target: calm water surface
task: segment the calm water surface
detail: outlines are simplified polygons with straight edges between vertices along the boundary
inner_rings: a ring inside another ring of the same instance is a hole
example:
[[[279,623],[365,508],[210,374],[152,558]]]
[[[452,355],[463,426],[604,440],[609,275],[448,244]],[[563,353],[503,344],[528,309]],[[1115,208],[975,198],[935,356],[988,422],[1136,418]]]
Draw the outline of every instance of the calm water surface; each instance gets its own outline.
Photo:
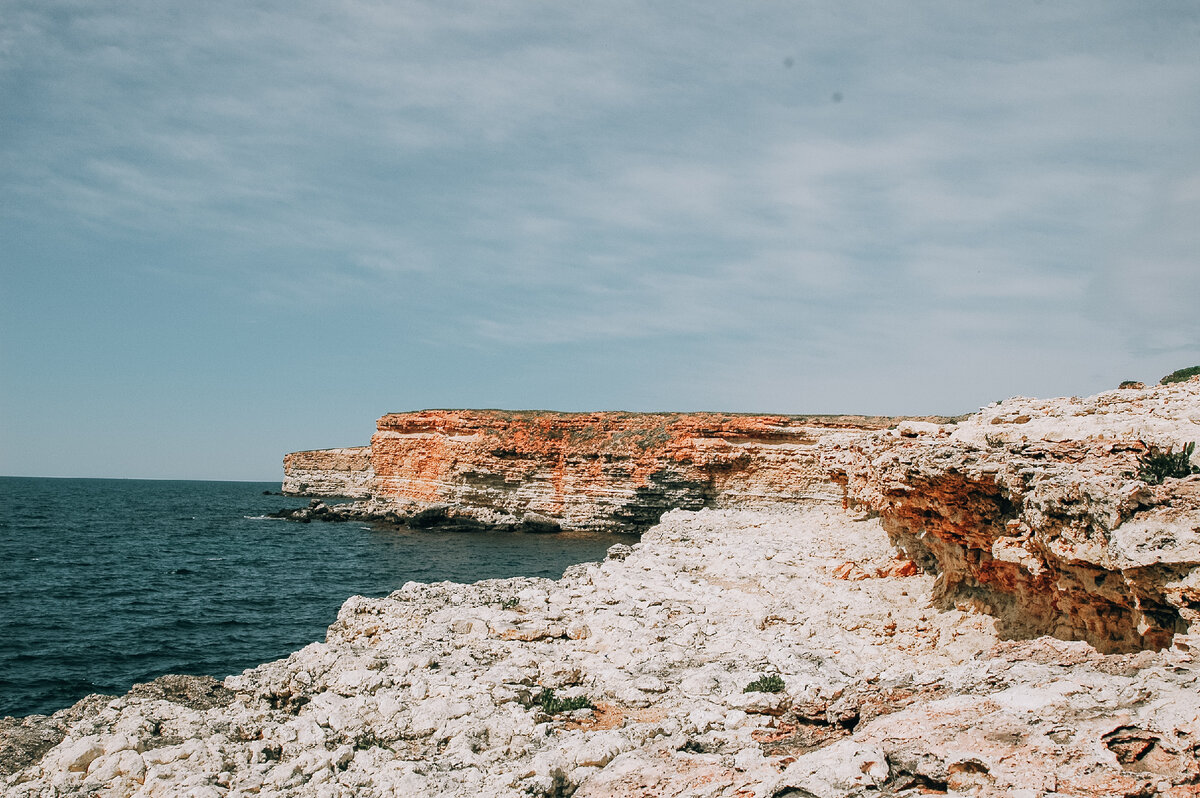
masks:
[[[351,595],[383,596],[409,581],[465,581],[522,575],[557,578],[569,564],[602,559],[608,546],[624,538],[595,534],[528,535],[512,533],[412,531],[350,523],[298,523],[261,518],[265,512],[307,504],[307,500],[261,494],[279,488],[277,483],[18,478],[0,477],[0,716],[53,712],[92,692],[122,693],[133,684],[167,673],[208,674],[219,678],[285,655],[323,637],[342,603]]]

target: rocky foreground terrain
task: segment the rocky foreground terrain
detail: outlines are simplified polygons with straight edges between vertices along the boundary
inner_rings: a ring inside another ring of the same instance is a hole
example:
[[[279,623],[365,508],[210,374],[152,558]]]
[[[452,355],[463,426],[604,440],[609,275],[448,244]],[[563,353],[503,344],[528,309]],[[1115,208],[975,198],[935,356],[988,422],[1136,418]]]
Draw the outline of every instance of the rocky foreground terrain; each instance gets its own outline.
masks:
[[[1200,384],[1193,383],[1108,393],[1082,400],[1008,400],[954,426],[909,421],[889,430],[830,430],[817,446],[820,461],[846,502],[792,501],[761,507],[670,511],[633,546],[615,545],[603,563],[571,566],[561,580],[508,579],[469,584],[408,584],[385,599],[350,598],[323,642],[223,681],[167,676],[115,699],[95,696],[51,717],[0,723],[0,785],[5,796],[102,795],[177,796],[717,796],[759,798],[953,794],[987,796],[1200,796],[1200,639],[1195,592],[1200,566],[1200,475],[1146,483],[1138,469],[1149,451],[1199,438]]]

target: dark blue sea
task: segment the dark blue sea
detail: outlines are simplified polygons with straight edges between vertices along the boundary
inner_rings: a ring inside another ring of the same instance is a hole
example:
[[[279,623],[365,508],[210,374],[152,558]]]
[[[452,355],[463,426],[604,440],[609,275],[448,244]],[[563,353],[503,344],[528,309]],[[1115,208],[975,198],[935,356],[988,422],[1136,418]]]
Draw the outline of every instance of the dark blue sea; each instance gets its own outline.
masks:
[[[132,684],[170,673],[223,676],[281,657],[323,636],[342,603],[351,595],[384,596],[409,581],[465,581],[522,575],[558,578],[569,564],[598,560],[617,539],[611,535],[417,531],[357,523],[298,523],[261,517],[269,511],[305,505],[308,500],[272,495],[279,483],[22,478],[0,477],[0,716],[54,712],[90,693],[123,694]]]

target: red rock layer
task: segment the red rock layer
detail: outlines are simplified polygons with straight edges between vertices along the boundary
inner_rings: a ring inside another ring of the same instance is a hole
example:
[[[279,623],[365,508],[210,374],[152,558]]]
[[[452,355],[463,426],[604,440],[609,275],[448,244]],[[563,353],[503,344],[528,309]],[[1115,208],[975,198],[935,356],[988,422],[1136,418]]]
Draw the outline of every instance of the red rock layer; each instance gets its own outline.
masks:
[[[1196,384],[1103,394],[1084,400],[1011,400],[964,421],[952,435],[907,438],[891,433],[866,435],[823,452],[827,469],[846,490],[846,501],[876,511],[893,540],[924,568],[938,574],[937,593],[944,606],[974,607],[998,617],[997,629],[1013,638],[1047,634],[1067,640],[1085,640],[1106,653],[1169,646],[1174,634],[1200,627],[1200,475],[1167,479],[1159,486],[1139,479],[1140,460],[1152,449],[1195,440],[1200,429],[1200,381]]]
[[[442,504],[471,509],[476,515],[519,518],[529,513],[551,518],[567,528],[645,528],[668,509],[730,506],[810,499],[835,499],[838,494],[819,465],[816,453],[817,435],[837,429],[869,430],[887,426],[894,419],[871,417],[752,416],[713,413],[657,414],[610,412],[582,413],[428,410],[380,417],[371,447],[375,499],[402,506]]]

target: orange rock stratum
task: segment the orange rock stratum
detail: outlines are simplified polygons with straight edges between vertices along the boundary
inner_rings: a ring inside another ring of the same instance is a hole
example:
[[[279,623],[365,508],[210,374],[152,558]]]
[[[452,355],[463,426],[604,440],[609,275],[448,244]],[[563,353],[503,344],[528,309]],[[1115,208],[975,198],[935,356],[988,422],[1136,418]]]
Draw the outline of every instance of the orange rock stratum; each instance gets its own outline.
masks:
[[[484,410],[427,410],[388,414],[379,419],[369,450],[369,463],[347,470],[345,450],[293,453],[285,464],[285,492],[315,495],[364,495],[359,488],[365,484],[376,513],[392,509],[408,513],[442,507],[451,515],[504,525],[530,518],[568,528],[645,529],[666,510],[677,508],[751,506],[807,500],[840,500],[841,492],[820,467],[817,455],[818,436],[839,430],[861,432],[886,428],[897,420],[888,417],[751,415],[712,413],[567,413]],[[329,464],[323,477],[317,476],[322,462]],[[352,493],[338,487],[343,481],[351,486]]]

